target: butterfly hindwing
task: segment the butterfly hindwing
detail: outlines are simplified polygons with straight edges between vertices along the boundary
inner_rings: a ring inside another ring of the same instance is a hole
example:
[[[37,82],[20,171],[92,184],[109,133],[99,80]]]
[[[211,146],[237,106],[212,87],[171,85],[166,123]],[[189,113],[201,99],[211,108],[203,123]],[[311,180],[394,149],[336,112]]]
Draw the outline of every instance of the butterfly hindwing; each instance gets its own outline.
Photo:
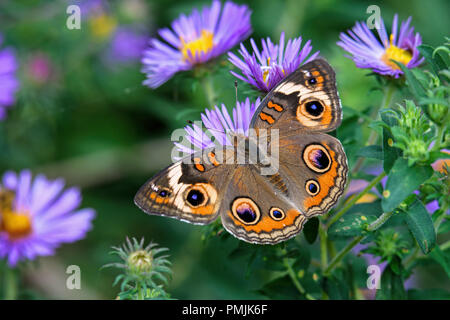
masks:
[[[297,208],[294,203],[284,196],[282,192],[272,188],[271,184],[267,182],[266,178],[260,174],[257,167],[250,165],[239,166],[234,172],[223,199],[220,211],[223,226],[236,237],[247,242],[261,244],[275,244],[288,239],[296,235],[302,228],[307,219]]]
[[[342,146],[339,140],[327,134],[320,133],[297,136],[290,136],[279,140],[279,161],[280,165],[279,172],[280,176],[284,179],[289,191],[289,197],[308,218],[328,212],[336,203],[343,192],[346,182],[348,169],[347,160]]]

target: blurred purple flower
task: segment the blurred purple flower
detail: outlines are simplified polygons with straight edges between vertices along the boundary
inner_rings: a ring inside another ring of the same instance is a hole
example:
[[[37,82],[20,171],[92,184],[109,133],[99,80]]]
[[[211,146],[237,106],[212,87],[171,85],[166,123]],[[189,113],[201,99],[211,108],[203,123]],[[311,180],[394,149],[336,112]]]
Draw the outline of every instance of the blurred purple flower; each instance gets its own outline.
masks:
[[[15,94],[19,87],[19,83],[16,77],[16,71],[18,67],[16,56],[11,48],[7,48],[3,49],[0,49],[0,120],[3,120],[6,116],[6,108],[9,107],[15,103]],[[3,39],[0,34],[0,47]]]
[[[93,15],[101,14],[107,10],[108,4],[106,0],[70,0],[69,3],[71,5],[76,5],[80,7],[81,18],[84,19],[91,17]]]
[[[388,38],[383,20],[381,19],[377,38],[364,22],[356,22],[356,24],[352,29],[347,31],[348,35],[344,33],[340,33],[340,41],[336,43],[350,54],[349,58],[353,60],[358,68],[368,68],[382,75],[392,76],[397,78],[404,73],[400,69],[391,59],[401,62],[409,68],[415,68],[425,60],[419,56],[418,46],[422,43],[421,37],[419,33],[414,34],[414,28],[410,26],[411,17],[401,23],[400,29],[398,33],[398,15],[396,14],[393,19],[392,32]]]
[[[202,150],[206,148],[214,147],[217,143],[221,145],[232,145],[229,135],[232,133],[248,136],[249,128],[252,117],[260,103],[260,98],[257,98],[255,102],[250,102],[250,98],[246,98],[246,100],[242,102],[237,102],[235,107],[232,112],[232,119],[224,104],[221,105],[221,110],[215,105],[213,110],[205,109],[205,112],[201,114],[202,124],[215,139],[214,143],[208,134],[199,126],[194,123],[192,126],[187,126],[183,129],[186,131],[186,139],[195,147],[193,148],[177,142],[174,143],[179,151],[187,155],[195,152],[197,149]]]
[[[250,39],[253,52],[251,55],[241,42],[239,53],[242,57],[242,59],[229,51],[229,61],[241,70],[242,75],[229,71],[236,77],[254,86],[261,91],[268,92],[280,82],[281,80],[294,71],[301,65],[315,59],[319,53],[318,51],[313,54],[307,59],[312,49],[310,39],[301,47],[302,40],[301,36],[295,39],[289,39],[285,48],[285,35],[282,31],[279,44],[273,44],[270,38],[261,40],[262,46],[262,51],[260,52],[253,39]]]
[[[14,267],[21,260],[33,260],[35,257],[53,255],[56,248],[63,243],[70,243],[82,239],[91,228],[95,213],[94,209],[78,209],[81,202],[81,194],[77,188],[71,188],[63,191],[64,183],[62,179],[51,181],[42,175],[38,175],[33,182],[31,171],[25,170],[17,174],[11,171],[4,174],[0,187],[0,258],[6,258],[10,267]]]
[[[200,12],[195,8],[189,16],[182,14],[172,24],[172,29],[166,28],[159,30],[159,35],[165,42],[152,37],[149,47],[145,50],[142,62],[144,66],[142,71],[146,73],[147,79],[143,83],[152,88],[157,88],[167,81],[177,72],[192,69],[195,65],[204,63],[226,52],[249,35],[251,31],[250,17],[251,12],[246,5],[237,5],[231,2],[226,2],[221,11],[221,5],[219,1],[213,1],[211,7],[204,7]]]
[[[52,70],[51,63],[47,55],[43,53],[35,53],[31,58],[28,64],[27,71],[28,74],[33,81],[39,84],[42,84],[48,81],[51,75]]]
[[[110,50],[110,56],[114,61],[123,62],[135,61],[140,59],[147,42],[147,37],[129,28],[121,27],[115,33],[112,40]]]

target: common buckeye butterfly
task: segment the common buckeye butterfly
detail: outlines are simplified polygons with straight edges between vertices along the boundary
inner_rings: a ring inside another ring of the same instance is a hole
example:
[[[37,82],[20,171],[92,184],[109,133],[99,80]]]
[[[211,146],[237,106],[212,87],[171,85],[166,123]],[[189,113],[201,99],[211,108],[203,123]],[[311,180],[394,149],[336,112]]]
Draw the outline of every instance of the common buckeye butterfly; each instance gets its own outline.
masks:
[[[279,169],[276,174],[262,175],[260,165],[250,163],[240,164],[235,161],[223,161],[236,156],[236,146],[223,149],[222,162],[218,160],[216,148],[206,149],[192,154],[185,159],[174,163],[160,172],[143,185],[135,197],[135,204],[148,214],[165,216],[196,224],[209,224],[220,216],[224,228],[234,236],[246,242],[261,244],[275,244],[297,235],[309,218],[326,213],[336,203],[343,192],[346,181],[348,169],[346,155],[339,140],[325,133],[335,130],[340,124],[342,117],[342,109],[336,86],[335,73],[330,65],[324,59],[318,58],[304,65],[288,76],[266,95],[254,114],[249,127],[257,132],[278,129],[279,139],[268,142],[279,147]],[[246,136],[246,146],[252,143]]]

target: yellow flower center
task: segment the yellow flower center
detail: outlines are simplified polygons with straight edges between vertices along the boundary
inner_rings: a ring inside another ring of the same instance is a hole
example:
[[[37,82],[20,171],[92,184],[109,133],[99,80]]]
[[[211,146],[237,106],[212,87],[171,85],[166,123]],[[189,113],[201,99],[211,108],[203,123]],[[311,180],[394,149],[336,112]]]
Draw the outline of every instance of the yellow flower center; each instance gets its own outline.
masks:
[[[31,220],[28,214],[23,213],[19,213],[12,210],[12,205],[14,198],[14,193],[10,191],[6,190],[7,191],[0,191],[0,232],[6,232],[10,239],[16,239],[24,237],[30,234],[32,230]]]
[[[183,59],[191,62],[195,62],[195,58],[201,54],[207,53],[211,51],[214,45],[213,40],[214,34],[206,30],[202,30],[200,37],[195,40],[189,42],[185,42],[185,41],[181,36],[180,38],[182,45],[180,49],[183,55]]]
[[[117,22],[116,21],[113,17],[103,13],[94,16],[90,19],[89,23],[91,32],[94,37],[100,39],[104,39],[110,36],[113,31],[115,30]]]
[[[263,71],[263,81],[266,83],[268,83],[270,70],[271,66],[270,65],[271,57],[267,58],[267,66],[263,66],[261,67]],[[285,75],[285,71],[283,68],[282,71],[283,75]]]
[[[393,44],[393,36],[391,33],[390,40],[390,44],[388,48],[386,50],[382,57],[383,62],[390,66],[391,68],[400,70],[400,69],[397,64],[391,61],[391,59],[401,63],[405,65],[407,65],[412,58],[412,53],[408,50],[402,49],[394,45]]]

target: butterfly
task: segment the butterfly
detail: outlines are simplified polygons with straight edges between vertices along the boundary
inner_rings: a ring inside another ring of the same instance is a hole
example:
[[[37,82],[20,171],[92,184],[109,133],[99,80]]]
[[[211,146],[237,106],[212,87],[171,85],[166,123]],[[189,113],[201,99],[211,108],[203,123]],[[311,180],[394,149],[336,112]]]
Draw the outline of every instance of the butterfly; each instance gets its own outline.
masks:
[[[148,214],[165,216],[196,224],[209,224],[220,216],[223,227],[237,238],[247,242],[259,244],[274,244],[290,239],[299,233],[309,218],[326,213],[334,206],[342,194],[346,183],[348,168],[346,155],[340,141],[327,133],[336,129],[342,121],[342,109],[336,85],[335,72],[326,60],[318,58],[298,68],[269,92],[258,107],[251,120],[250,127],[260,137],[264,131],[270,147],[278,150],[278,170],[269,174],[261,174],[262,164],[236,162],[236,155],[246,155],[254,141],[248,137],[243,137],[243,151],[238,152],[237,143],[225,148],[221,151],[214,147],[199,151],[167,167],[144,184],[135,196],[135,204]],[[277,139],[270,139],[272,131],[278,133]]]

